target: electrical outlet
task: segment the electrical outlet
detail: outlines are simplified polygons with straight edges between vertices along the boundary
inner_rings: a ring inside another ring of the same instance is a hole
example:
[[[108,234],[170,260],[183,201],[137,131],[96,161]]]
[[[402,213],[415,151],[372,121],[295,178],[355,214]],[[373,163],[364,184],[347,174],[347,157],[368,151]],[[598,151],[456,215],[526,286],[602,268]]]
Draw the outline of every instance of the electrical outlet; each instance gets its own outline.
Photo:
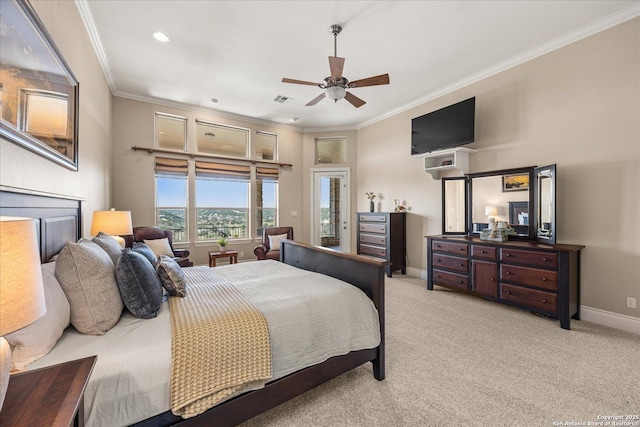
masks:
[[[244,251],[240,251],[239,254],[239,255],[241,258],[244,257]]]
[[[631,297],[627,297],[627,307],[630,308],[635,309],[636,307],[636,299]]]

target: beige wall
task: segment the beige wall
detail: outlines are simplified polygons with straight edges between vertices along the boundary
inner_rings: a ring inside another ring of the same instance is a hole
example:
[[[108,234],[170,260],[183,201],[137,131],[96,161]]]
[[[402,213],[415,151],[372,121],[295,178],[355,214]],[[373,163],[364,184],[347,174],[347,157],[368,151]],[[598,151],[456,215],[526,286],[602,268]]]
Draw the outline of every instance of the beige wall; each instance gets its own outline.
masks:
[[[172,114],[188,118],[187,127],[188,151],[195,152],[196,118],[212,122],[250,129],[251,141],[255,141],[256,130],[278,134],[278,161],[293,164],[292,168],[281,168],[279,182],[279,198],[280,224],[294,227],[296,240],[303,229],[304,220],[302,196],[303,192],[302,147],[302,133],[283,126],[272,126],[218,116],[209,110],[188,109],[171,107],[118,97],[113,97],[113,206],[119,210],[131,210],[133,226],[155,224],[155,209],[154,156],[144,151],[132,151],[131,146],[154,148],[154,123],[155,111]],[[190,258],[197,264],[206,264],[208,260],[207,251],[217,250],[217,244],[193,243],[189,247],[191,254]],[[231,242],[229,247],[235,250],[244,251],[244,259],[254,259],[253,250],[258,240],[252,239],[239,242]],[[195,210],[192,202],[189,222],[190,236],[195,235]],[[292,216],[291,212],[297,212],[297,216]]]
[[[382,193],[381,210],[391,210],[394,198],[405,199],[409,208],[408,225],[408,255],[410,267],[426,270],[426,242],[422,236],[441,233],[441,182],[423,171],[421,161],[409,156],[411,119],[475,95],[477,104],[476,142],[469,147],[480,151],[470,156],[470,173],[524,166],[557,164],[558,184],[558,242],[586,245],[582,255],[582,278],[581,305],[639,318],[639,311],[625,307],[627,295],[640,301],[640,224],[637,218],[640,205],[640,20],[637,18],[392,117],[358,130],[358,194],[368,191]],[[366,198],[358,197],[358,209],[366,209]]]
[[[79,14],[74,2],[69,1],[31,0],[32,5],[80,84],[79,99],[79,138],[79,170],[75,172],[65,168],[4,139],[0,140],[0,185],[16,189],[57,194],[86,200],[83,204],[83,234],[88,237],[93,211],[108,208],[110,204],[111,174],[111,93]]]

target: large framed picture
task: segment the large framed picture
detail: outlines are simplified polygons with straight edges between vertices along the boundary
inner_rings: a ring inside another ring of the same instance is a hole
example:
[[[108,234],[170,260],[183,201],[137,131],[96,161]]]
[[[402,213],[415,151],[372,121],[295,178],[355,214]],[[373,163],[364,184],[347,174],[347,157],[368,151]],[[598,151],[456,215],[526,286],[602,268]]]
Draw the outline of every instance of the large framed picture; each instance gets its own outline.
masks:
[[[0,121],[0,136],[74,171],[78,171],[78,96],[79,84],[30,4],[25,0],[1,0],[0,5],[0,41]]]
[[[502,175],[502,192],[520,191],[524,191],[529,189],[529,173],[523,174]]]

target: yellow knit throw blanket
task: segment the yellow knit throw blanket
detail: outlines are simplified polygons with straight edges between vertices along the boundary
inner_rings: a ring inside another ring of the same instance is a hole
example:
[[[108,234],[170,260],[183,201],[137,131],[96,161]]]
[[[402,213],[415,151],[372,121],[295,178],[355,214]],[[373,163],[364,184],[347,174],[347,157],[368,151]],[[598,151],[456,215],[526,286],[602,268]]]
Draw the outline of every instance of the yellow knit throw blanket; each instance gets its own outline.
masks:
[[[223,401],[247,390],[262,387],[266,381],[272,377],[271,366],[271,351],[266,320],[260,311],[236,288],[211,270],[205,270],[201,273],[191,272],[205,280],[188,281],[186,298],[169,297],[172,329],[172,348],[171,407],[174,414],[187,418],[195,416]]]

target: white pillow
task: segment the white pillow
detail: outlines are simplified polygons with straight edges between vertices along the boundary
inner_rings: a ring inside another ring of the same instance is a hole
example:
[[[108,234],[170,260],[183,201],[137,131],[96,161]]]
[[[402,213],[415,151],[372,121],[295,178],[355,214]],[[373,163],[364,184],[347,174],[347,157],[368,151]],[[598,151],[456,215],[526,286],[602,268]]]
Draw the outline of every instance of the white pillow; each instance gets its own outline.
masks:
[[[31,324],[5,336],[11,347],[12,353],[11,360],[12,364],[11,371],[18,371],[24,369],[31,363],[46,355],[54,346],[70,322],[70,305],[55,275],[55,263],[42,264],[42,272],[45,300],[47,310],[45,315]]]
[[[285,233],[286,234],[276,235],[268,235],[269,241],[270,250],[275,251],[281,250],[280,249],[280,241],[284,239],[287,239],[287,234]]]
[[[153,251],[156,256],[165,255],[170,257],[174,257],[174,254],[168,241],[168,238],[163,238],[161,239],[144,240],[144,243]]]

